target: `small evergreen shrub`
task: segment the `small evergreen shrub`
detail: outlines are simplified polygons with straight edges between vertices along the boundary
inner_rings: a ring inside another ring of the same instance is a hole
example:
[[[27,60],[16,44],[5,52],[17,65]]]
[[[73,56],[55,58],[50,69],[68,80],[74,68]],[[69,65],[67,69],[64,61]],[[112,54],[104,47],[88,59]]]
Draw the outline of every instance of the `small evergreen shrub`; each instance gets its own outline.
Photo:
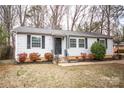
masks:
[[[101,60],[105,57],[106,51],[106,50],[105,46],[98,42],[96,42],[92,44],[91,49],[92,54],[95,55],[95,59],[100,60]]]

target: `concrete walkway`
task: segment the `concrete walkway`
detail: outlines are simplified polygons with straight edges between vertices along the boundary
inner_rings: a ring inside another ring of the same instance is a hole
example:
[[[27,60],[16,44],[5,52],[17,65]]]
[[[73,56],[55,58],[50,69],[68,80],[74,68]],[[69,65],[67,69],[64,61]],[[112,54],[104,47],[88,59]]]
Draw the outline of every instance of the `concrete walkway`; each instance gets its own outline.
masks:
[[[60,63],[57,65],[62,66],[73,66],[82,65],[86,65],[99,64],[109,64],[113,63],[124,64],[124,59],[122,60],[117,60],[107,61],[103,61],[99,62],[101,61],[97,62],[83,62],[71,63]]]

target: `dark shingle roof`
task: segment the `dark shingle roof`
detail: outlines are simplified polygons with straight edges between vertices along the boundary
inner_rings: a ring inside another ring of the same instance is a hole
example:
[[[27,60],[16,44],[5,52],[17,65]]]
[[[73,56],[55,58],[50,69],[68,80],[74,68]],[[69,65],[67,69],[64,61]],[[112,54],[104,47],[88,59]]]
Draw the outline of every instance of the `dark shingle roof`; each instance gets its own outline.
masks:
[[[64,36],[70,36],[68,35],[73,36],[79,36],[90,37],[94,37],[109,38],[113,38],[106,35],[103,35],[98,33],[88,32],[74,31],[60,30],[55,30],[47,29],[37,28],[31,27],[27,27],[23,26],[25,27],[18,27],[14,29],[13,28],[13,32],[25,34],[44,34],[49,35]]]

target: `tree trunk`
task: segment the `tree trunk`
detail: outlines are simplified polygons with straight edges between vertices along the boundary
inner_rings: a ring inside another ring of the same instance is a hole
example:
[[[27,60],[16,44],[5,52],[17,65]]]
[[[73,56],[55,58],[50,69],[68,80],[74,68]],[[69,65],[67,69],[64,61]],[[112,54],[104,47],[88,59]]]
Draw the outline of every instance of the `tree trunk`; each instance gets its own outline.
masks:
[[[110,7],[112,6],[109,5],[105,7],[109,7],[107,9],[107,28],[108,34],[106,35],[110,36]]]
[[[100,33],[102,34],[103,32],[103,28],[104,16],[104,10],[102,10],[102,14],[101,23]]]

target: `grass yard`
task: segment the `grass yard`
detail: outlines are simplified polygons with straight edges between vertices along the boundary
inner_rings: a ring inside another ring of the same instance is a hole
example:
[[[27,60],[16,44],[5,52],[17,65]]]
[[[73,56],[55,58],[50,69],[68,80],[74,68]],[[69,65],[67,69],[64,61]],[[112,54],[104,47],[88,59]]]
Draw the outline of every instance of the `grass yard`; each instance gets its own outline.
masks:
[[[57,87],[61,88],[66,87],[66,88],[71,87],[75,88],[88,87],[124,87],[124,64],[119,64],[113,63],[115,64],[107,64],[101,65],[103,64],[95,65],[97,64],[78,66],[63,67],[52,64],[24,64],[20,65],[8,64],[0,64],[0,87]]]

